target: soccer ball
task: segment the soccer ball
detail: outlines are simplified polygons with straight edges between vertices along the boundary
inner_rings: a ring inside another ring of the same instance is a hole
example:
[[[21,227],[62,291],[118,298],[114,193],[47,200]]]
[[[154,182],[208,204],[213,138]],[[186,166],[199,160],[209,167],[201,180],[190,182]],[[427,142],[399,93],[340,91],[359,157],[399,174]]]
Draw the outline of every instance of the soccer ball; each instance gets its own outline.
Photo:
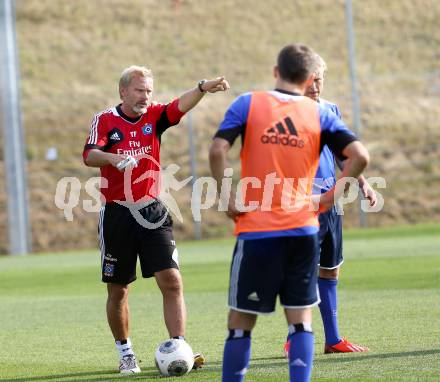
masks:
[[[194,357],[193,352],[189,344],[185,341],[181,339],[169,339],[159,345],[155,354],[155,360],[156,366],[161,374],[165,376],[181,376],[187,374],[192,369],[194,362]]]

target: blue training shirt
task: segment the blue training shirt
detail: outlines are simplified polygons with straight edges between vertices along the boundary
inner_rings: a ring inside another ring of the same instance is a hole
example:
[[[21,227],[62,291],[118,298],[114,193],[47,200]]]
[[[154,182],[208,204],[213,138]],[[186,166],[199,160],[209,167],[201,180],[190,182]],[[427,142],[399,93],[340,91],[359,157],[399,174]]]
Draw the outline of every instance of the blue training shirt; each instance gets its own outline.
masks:
[[[313,189],[313,193],[316,194],[323,193],[331,189],[335,185],[336,181],[335,162],[335,158],[333,153],[328,146],[329,145],[324,145],[321,152],[319,164],[316,175]],[[318,102],[322,107],[331,111],[335,114],[342,120],[341,114],[337,105],[328,101],[324,99],[320,98]]]
[[[334,159],[332,152],[340,153],[347,144],[357,139],[344,123],[341,118],[337,106],[326,101],[320,100],[317,106],[319,112],[321,131],[321,150],[327,149],[331,156],[332,166],[322,167],[322,174],[328,174],[328,170],[332,168],[332,177],[335,178]],[[247,121],[248,117],[252,93],[248,92],[237,97],[226,112],[224,119],[221,123],[215,136],[227,140],[232,146],[238,136],[241,136],[243,142],[245,138]],[[302,236],[314,234],[318,232],[319,228],[314,226],[309,227],[302,227],[278,231],[258,232],[250,232],[240,233],[238,239],[249,240],[275,237],[290,236]],[[274,96],[285,99],[293,97],[300,97],[300,95],[282,91],[276,90],[271,92]],[[319,169],[321,167],[321,161],[323,156],[321,153]],[[331,162],[326,159],[327,164]],[[319,172],[318,168],[317,177]]]

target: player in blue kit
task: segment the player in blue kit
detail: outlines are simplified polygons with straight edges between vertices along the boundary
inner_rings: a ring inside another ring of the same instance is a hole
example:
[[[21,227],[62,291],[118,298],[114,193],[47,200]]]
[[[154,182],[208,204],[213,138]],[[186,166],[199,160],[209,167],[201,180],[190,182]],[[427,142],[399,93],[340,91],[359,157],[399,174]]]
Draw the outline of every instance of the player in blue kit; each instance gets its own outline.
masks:
[[[343,262],[342,247],[342,219],[333,205],[331,209],[319,215],[320,230],[318,235],[320,247],[320,259],[318,283],[321,302],[319,307],[324,327],[325,337],[324,353],[340,353],[365,352],[369,350],[367,347],[354,344],[339,335],[337,311],[337,287],[340,267]],[[334,154],[327,144],[322,148],[318,170],[316,174],[315,193],[323,193],[331,189],[336,183],[335,163],[342,169],[344,164]],[[324,84],[324,76],[327,68],[324,60],[317,54],[318,66],[313,84],[306,91],[305,95],[319,103],[324,108],[332,112],[342,119],[338,106],[320,97]],[[370,205],[374,206],[377,201],[374,191],[362,175],[358,179],[362,195],[370,201]],[[288,355],[291,342],[287,341],[284,347],[285,354]]]

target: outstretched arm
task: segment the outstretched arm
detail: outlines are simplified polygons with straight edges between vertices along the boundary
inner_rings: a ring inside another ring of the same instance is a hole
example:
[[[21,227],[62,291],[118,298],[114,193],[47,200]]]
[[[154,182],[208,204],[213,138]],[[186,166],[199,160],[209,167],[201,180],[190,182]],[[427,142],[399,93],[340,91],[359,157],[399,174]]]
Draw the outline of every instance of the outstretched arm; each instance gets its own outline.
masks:
[[[217,78],[203,82],[200,86],[201,89],[199,89],[199,85],[187,91],[179,97],[178,109],[183,113],[185,113],[192,109],[203,97],[206,92],[213,93],[220,91],[227,91],[230,87],[225,77],[217,77]]]

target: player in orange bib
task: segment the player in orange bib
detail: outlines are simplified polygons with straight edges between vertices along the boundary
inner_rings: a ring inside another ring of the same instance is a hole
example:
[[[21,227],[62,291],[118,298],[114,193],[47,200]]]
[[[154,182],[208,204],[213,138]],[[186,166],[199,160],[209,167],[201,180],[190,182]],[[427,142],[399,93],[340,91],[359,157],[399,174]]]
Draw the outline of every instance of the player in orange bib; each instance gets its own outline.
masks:
[[[210,148],[210,160],[211,170],[220,188],[227,164],[227,154],[237,137],[241,136],[242,143],[241,158],[241,197],[233,195],[229,197],[227,215],[236,222],[235,233],[237,237],[230,274],[228,327],[229,331],[224,350],[222,382],[243,382],[249,364],[252,332],[258,314],[273,313],[278,295],[285,311],[291,344],[289,355],[290,381],[309,381],[311,377],[314,343],[311,308],[319,303],[319,295],[317,291],[317,271],[319,254],[317,209],[314,202],[319,201],[321,210],[330,208],[343,191],[345,181],[339,180],[335,187],[326,193],[312,197],[312,187],[319,161],[320,153],[324,145],[329,146],[336,155],[347,159],[341,177],[358,177],[368,163],[369,158],[367,150],[336,115],[304,95],[307,88],[313,83],[316,66],[315,52],[305,45],[293,44],[285,47],[280,51],[274,73],[276,81],[274,90],[246,93],[239,96],[228,109]]]

